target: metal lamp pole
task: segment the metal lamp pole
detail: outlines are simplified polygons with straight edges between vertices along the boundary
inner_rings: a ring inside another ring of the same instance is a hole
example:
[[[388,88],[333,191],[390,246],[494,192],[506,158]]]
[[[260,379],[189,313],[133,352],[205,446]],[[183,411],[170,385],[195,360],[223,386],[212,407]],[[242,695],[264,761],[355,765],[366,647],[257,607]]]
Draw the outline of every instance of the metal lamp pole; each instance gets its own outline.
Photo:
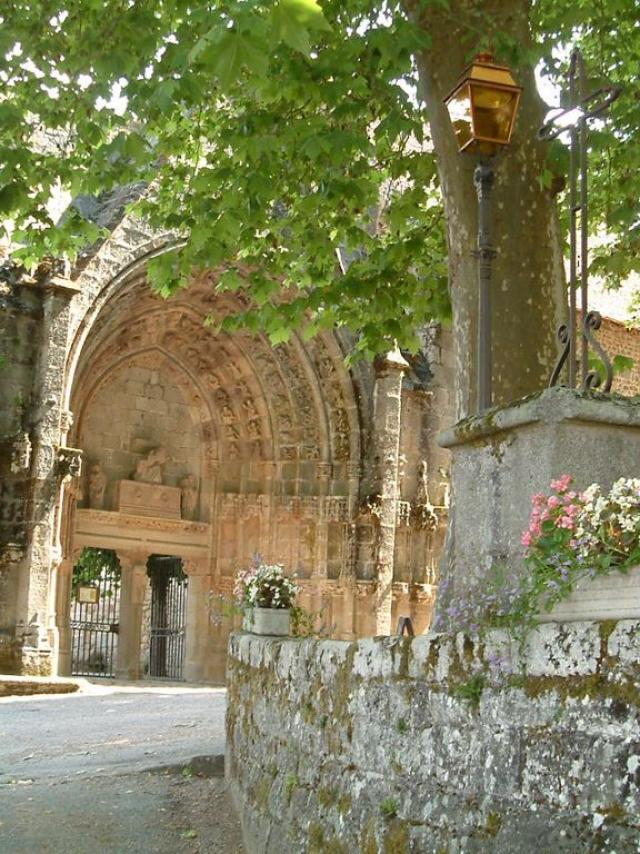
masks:
[[[478,225],[477,248],[473,254],[477,260],[479,292],[478,311],[478,356],[477,408],[480,413],[492,405],[492,340],[491,317],[491,273],[492,261],[496,254],[490,242],[490,201],[494,180],[494,171],[490,160],[480,160],[474,171],[474,183],[478,200]]]

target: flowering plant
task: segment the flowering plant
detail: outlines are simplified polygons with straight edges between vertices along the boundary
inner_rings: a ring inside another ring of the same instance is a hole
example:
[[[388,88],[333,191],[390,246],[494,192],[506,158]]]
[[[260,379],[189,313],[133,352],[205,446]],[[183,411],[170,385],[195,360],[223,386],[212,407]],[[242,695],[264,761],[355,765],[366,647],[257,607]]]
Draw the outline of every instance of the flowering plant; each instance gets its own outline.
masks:
[[[285,575],[283,566],[279,564],[269,565],[263,563],[260,556],[256,555],[250,567],[238,573],[234,589],[234,595],[238,603],[245,607],[253,607],[283,609],[291,608],[299,588],[294,579]]]
[[[438,614],[435,626],[447,619],[471,631],[479,631],[485,626],[503,626],[522,638],[535,625],[542,610],[550,610],[560,601],[570,595],[576,582],[583,578],[601,576],[613,571],[628,572],[632,566],[640,564],[640,479],[619,479],[607,493],[597,484],[593,484],[581,494],[572,489],[572,476],[565,474],[550,483],[550,494],[534,494],[528,527],[521,536],[528,572],[522,575],[516,567],[495,563],[472,591],[468,590],[464,599],[454,597],[443,613]],[[448,582],[445,578],[440,587],[440,595],[445,594]]]
[[[599,484],[593,484],[582,494],[583,508],[578,519],[575,547],[600,570],[615,568],[624,572],[635,564],[640,563],[640,478],[622,478],[614,483],[609,493],[603,494]]]
[[[525,558],[532,572],[528,580],[529,596],[535,595],[535,601],[548,610],[558,601],[570,593],[575,583],[580,577],[602,575],[614,570],[627,572],[631,566],[640,562],[640,480],[620,478],[606,494],[598,484],[593,484],[581,495],[570,489],[572,478],[567,474],[551,483],[552,495],[535,494],[532,499],[532,509],[528,528],[522,535],[521,542],[526,547]]]
[[[580,495],[568,489],[572,481],[570,474],[550,483],[554,494],[548,497],[540,494],[532,496],[533,507],[528,530],[522,534],[522,543],[527,549],[528,557],[546,556],[567,549],[582,563],[590,563],[595,570],[624,569],[640,561],[640,479],[618,479],[608,493],[603,494],[601,487],[594,483]]]

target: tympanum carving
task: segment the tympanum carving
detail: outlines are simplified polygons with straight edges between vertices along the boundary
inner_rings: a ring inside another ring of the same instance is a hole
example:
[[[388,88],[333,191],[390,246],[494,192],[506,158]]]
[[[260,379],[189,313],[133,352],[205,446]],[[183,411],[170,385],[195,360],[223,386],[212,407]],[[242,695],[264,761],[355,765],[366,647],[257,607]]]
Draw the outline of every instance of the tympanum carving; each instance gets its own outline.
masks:
[[[151,450],[138,461],[132,480],[140,482],[161,484],[163,481],[163,467],[169,460],[169,456],[167,450],[163,447],[159,447]]]

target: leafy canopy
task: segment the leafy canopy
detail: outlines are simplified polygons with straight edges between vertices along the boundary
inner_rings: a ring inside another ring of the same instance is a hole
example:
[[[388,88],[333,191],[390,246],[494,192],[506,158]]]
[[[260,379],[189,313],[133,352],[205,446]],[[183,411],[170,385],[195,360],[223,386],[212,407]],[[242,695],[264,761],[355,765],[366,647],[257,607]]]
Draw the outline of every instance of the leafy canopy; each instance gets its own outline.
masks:
[[[358,334],[357,350],[369,356],[388,348],[393,341],[412,347],[416,329],[430,318],[447,318],[446,240],[436,166],[423,107],[418,103],[414,55],[438,37],[413,24],[395,0],[303,0],[220,0],[194,4],[184,0],[18,0],[0,14],[0,220],[14,220],[21,247],[16,255],[28,265],[45,255],[72,256],[100,235],[96,226],[72,212],[55,225],[45,207],[51,194],[62,186],[74,196],[101,193],[118,186],[140,182],[151,189],[134,205],[154,226],[178,233],[184,246],[151,262],[149,273],[155,289],[168,295],[187,282],[194,268],[217,268],[219,291],[248,288],[252,309],[222,322],[228,328],[241,323],[266,330],[275,344],[295,328],[311,334],[323,327],[345,326]],[[543,62],[553,81],[563,72],[567,53],[557,49],[577,37],[598,74],[624,82],[638,74],[638,33],[630,0],[617,0],[613,26],[597,0],[538,0],[532,7],[532,26],[539,36],[536,56],[524,55],[485,13],[482,0],[454,25],[474,30],[480,17],[511,62]],[[614,118],[594,134],[594,221],[602,221],[617,242],[615,253],[597,261],[609,275],[625,275],[638,259],[630,250],[637,239],[638,150],[628,157],[640,102],[627,97],[616,104]],[[556,149],[549,171],[565,167]],[[446,7],[448,0],[421,0]]]

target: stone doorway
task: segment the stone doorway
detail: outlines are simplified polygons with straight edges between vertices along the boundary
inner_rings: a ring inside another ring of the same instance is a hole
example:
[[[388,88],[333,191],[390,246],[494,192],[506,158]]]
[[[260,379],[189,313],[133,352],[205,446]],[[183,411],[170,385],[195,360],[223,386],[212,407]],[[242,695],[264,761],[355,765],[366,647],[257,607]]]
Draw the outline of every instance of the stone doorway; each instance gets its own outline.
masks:
[[[150,600],[148,633],[149,655],[149,668],[148,675],[152,678],[183,680],[184,662],[186,646],[187,594],[188,578],[184,571],[181,558],[175,556],[151,555],[147,564],[147,573],[150,583]]]
[[[120,597],[122,574],[119,560],[114,550],[88,547],[82,551],[72,573],[70,613],[71,653],[71,675],[113,678],[116,672],[120,615]]]

